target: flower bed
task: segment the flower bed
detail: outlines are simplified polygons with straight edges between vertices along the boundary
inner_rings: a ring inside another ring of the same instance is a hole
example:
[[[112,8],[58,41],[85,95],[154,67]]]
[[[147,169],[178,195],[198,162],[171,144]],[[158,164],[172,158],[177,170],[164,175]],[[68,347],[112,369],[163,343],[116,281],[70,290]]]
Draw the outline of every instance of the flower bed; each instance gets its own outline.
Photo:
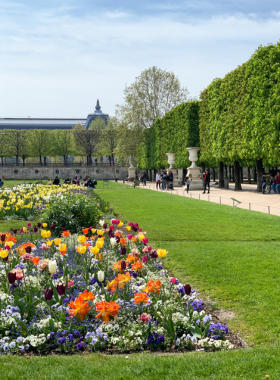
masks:
[[[0,190],[0,219],[17,219],[32,220],[43,210],[48,206],[52,198],[56,196],[60,196],[70,191],[79,191],[80,187],[73,185],[65,185],[61,186],[49,185],[40,185],[31,184],[27,185],[21,185],[13,187],[12,189],[6,188]]]
[[[124,224],[117,219],[107,223],[103,219],[97,228],[84,228],[82,235],[73,235],[64,228],[59,237],[45,227],[40,232],[42,238],[34,237],[33,241],[18,242],[16,237],[8,234],[1,234],[2,247],[0,251],[0,297],[1,301],[0,336],[0,353],[16,353],[31,352],[38,353],[61,352],[67,353],[79,350],[126,352],[145,350],[211,350],[230,349],[234,347],[226,338],[228,331],[227,326],[212,322],[212,316],[203,310],[203,305],[189,284],[181,284],[179,280],[169,276],[161,261],[167,253],[164,249],[153,250],[148,243],[148,238],[137,223]]]

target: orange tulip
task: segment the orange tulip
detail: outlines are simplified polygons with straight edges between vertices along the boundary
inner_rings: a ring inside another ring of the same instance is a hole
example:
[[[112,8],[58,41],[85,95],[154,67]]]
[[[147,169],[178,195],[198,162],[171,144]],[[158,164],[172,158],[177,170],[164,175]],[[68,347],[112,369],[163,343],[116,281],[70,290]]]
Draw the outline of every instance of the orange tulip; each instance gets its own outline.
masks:
[[[95,297],[93,293],[91,292],[87,292],[87,290],[85,290],[83,294],[82,292],[79,296],[79,298],[83,301],[89,301],[87,300],[93,301],[94,298],[95,300]]]
[[[72,300],[68,306],[71,308],[68,312],[71,315],[72,319],[75,315],[76,316],[81,320],[83,320],[85,316],[89,311],[91,308],[88,303],[88,302],[83,303],[85,302],[79,297],[73,301]]]
[[[128,255],[126,260],[128,263],[132,263],[130,264],[137,262],[135,261],[139,261],[139,258],[135,256],[131,255]]]
[[[159,280],[155,282],[155,281],[151,279],[152,280],[148,281],[147,286],[142,290],[148,293],[154,293],[159,294],[162,286],[162,284]]]
[[[140,270],[145,266],[141,263],[143,262],[137,261],[136,263],[132,264],[131,269],[136,272],[142,271]]]
[[[88,234],[89,228],[86,228],[82,229],[83,232],[86,236]]]
[[[143,303],[147,303],[149,300],[149,298],[147,294],[145,293],[136,293],[134,296],[134,301],[136,304]]]
[[[122,246],[126,246],[127,242],[128,241],[124,238],[122,238],[121,237],[120,242]]]
[[[135,242],[137,242],[137,238],[136,237],[132,237],[132,241]]]
[[[68,229],[67,231],[63,231],[62,234],[63,237],[68,237],[70,235],[70,231]]]
[[[100,312],[97,314],[95,318],[99,318],[103,320],[106,323],[108,323],[110,319],[110,317],[113,317],[117,315],[120,311],[120,305],[113,301],[108,302],[104,301],[101,301],[96,304],[96,311]]]
[[[34,265],[37,265],[40,259],[40,257],[35,257],[29,260],[32,261]]]

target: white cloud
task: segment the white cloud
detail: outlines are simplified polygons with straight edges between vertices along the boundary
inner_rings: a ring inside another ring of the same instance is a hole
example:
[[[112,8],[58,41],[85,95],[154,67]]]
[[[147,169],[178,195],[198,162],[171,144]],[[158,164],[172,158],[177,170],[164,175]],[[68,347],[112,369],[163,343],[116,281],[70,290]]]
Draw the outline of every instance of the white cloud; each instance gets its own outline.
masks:
[[[74,116],[82,117],[93,111],[96,99],[100,98],[103,111],[113,114],[115,104],[122,102],[122,95],[125,84],[130,84],[141,71],[153,65],[175,72],[180,78],[182,85],[187,86],[191,96],[196,96],[216,77],[221,77],[248,59],[258,46],[277,42],[280,34],[280,15],[273,15],[272,19],[263,20],[242,15],[213,17],[206,20],[196,18],[180,19],[165,15],[159,16],[142,17],[119,11],[104,12],[84,17],[77,17],[60,8],[38,12],[27,10],[19,23],[17,17],[8,18],[0,13],[0,92],[1,116]]]

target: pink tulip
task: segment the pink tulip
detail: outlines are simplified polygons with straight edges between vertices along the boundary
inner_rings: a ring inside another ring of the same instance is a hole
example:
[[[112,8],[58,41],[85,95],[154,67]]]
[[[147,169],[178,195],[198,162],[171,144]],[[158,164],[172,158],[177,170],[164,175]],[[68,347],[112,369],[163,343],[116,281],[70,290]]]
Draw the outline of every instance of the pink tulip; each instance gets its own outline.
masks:
[[[149,252],[148,247],[145,246],[143,250],[141,251],[144,253],[148,253]]]
[[[148,321],[150,317],[150,315],[145,313],[141,314],[143,315],[138,315],[138,319],[139,317],[143,323],[149,322]]]
[[[23,279],[24,275],[21,269],[19,268],[15,268],[17,269],[13,269],[11,272],[11,273],[15,273],[16,275],[16,280],[20,280]]]
[[[142,258],[142,262],[145,263],[147,262],[147,256],[143,256]]]
[[[152,247],[151,246],[147,247],[149,252],[150,251],[152,250]]]
[[[31,227],[31,223],[27,223],[27,227]]]
[[[128,240],[132,240],[132,237],[134,237],[130,234],[127,236]]]
[[[148,242],[148,238],[146,237],[142,240],[143,244],[147,244]]]
[[[175,278],[171,278],[170,280],[174,285],[176,283],[177,279]]]

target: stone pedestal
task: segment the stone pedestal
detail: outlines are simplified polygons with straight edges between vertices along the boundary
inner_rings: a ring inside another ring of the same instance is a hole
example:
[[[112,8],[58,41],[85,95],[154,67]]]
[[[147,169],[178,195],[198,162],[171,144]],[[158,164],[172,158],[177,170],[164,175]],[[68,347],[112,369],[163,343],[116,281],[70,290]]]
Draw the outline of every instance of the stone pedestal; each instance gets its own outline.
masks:
[[[175,157],[176,153],[166,153],[166,154],[168,157],[168,162],[170,166],[169,169],[166,169],[167,173],[170,171],[173,173],[173,187],[180,187],[182,186],[182,182],[179,178],[178,180],[178,175],[177,170],[173,168],[173,164],[175,163]]]
[[[187,175],[192,181],[190,185],[190,191],[193,190],[203,190],[203,182],[201,172],[201,168],[200,168],[196,166],[196,162],[198,159],[197,153],[200,148],[198,147],[193,147],[191,148],[186,148],[189,152],[189,159],[192,163],[192,164],[188,169]]]
[[[135,178],[135,173],[137,169],[136,167],[129,167],[128,170],[128,174],[129,178]]]

